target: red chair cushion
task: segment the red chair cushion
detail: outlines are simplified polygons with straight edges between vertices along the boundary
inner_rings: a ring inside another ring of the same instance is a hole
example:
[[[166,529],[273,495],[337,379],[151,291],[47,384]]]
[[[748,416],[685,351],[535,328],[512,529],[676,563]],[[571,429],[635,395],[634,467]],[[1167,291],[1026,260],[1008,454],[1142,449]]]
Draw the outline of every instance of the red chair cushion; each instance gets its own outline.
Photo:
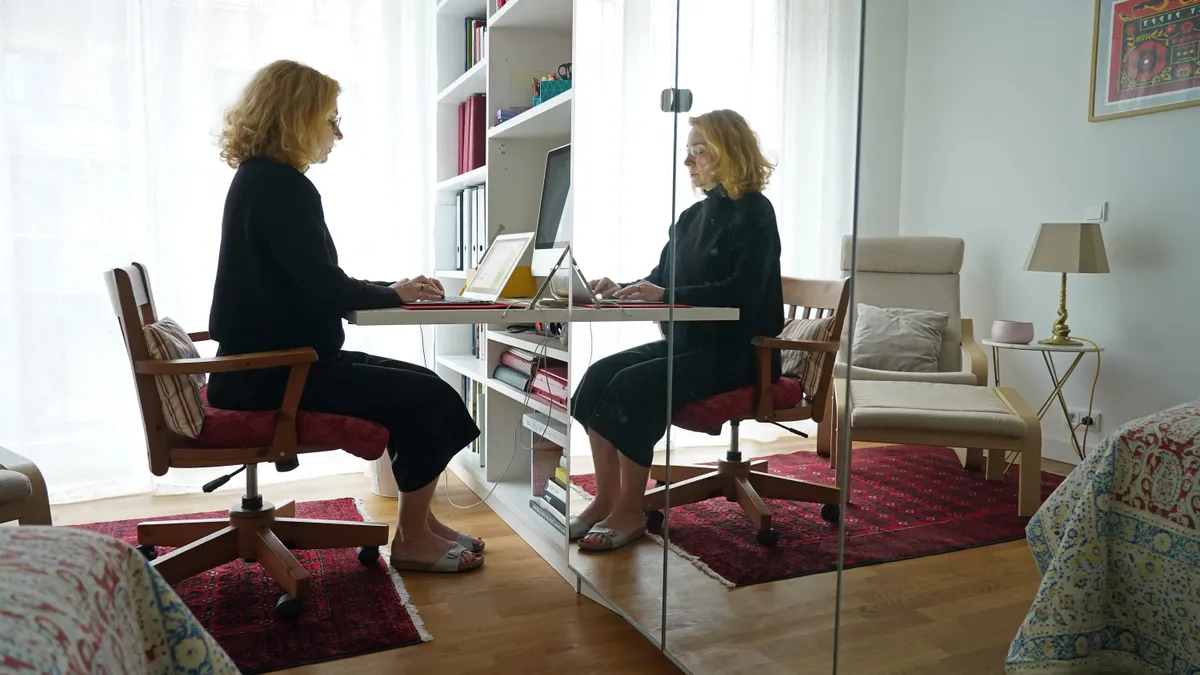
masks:
[[[718,433],[724,424],[734,419],[752,418],[754,414],[754,395],[755,387],[751,386],[703,399],[687,406],[673,416],[673,424],[688,430],[707,433]],[[788,377],[782,377],[772,385],[772,409],[782,410],[794,407],[803,401],[803,390],[798,380]]]
[[[366,460],[375,460],[384,454],[390,433],[384,426],[363,419],[340,415],[300,410],[297,416],[297,435],[299,445],[335,447]],[[238,411],[214,408],[207,401],[207,387],[201,390],[204,413],[204,421],[198,442],[219,447],[246,447],[269,446],[274,439],[277,411]]]

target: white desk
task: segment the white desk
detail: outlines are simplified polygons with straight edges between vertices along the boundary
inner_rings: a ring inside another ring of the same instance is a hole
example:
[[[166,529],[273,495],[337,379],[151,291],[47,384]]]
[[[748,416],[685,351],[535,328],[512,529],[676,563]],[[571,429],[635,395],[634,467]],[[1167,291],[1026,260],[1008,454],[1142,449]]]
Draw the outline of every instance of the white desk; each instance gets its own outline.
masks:
[[[361,326],[406,325],[499,324],[523,324],[539,322],[562,323],[633,322],[661,322],[672,318],[676,321],[736,321],[739,317],[739,310],[735,308],[685,307],[667,308],[626,307],[587,308],[485,309],[456,308],[409,310],[400,308],[358,311],[350,313],[347,318],[351,323]]]

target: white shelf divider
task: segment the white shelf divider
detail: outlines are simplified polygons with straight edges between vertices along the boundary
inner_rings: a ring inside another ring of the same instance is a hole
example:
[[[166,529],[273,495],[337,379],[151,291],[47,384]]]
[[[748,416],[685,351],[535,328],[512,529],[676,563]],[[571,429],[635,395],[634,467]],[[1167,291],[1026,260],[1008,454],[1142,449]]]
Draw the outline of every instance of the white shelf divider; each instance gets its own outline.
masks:
[[[488,378],[486,382],[488,389],[499,393],[521,404],[530,409],[549,416],[553,419],[564,424],[570,424],[570,419],[566,412],[544,401],[533,394],[519,390],[495,378]],[[520,420],[516,420],[517,424],[520,424]]]
[[[573,97],[573,90],[569,90],[501,124],[491,127],[487,136],[492,139],[545,139],[571,136],[571,112]]]
[[[486,58],[480,61],[440,92],[437,100],[439,104],[448,104],[457,105],[464,102],[472,95],[486,93],[487,81],[487,62]]]
[[[439,16],[444,16],[457,18],[476,17],[486,17],[488,9],[488,4],[487,0],[440,0],[437,5],[436,12]]]
[[[552,33],[570,34],[572,29],[572,0],[509,0],[506,5],[494,14],[489,23],[489,30],[496,28],[516,28],[541,30]]]
[[[487,379],[486,362],[474,356],[468,355],[438,355],[435,362],[475,381],[483,382]]]
[[[490,340],[514,347],[562,361],[565,363],[569,362],[569,353],[561,347],[561,342],[556,337],[542,336],[532,333],[509,333],[505,331],[489,330],[487,335]]]
[[[439,182],[436,186],[436,190],[440,193],[451,193],[460,191],[468,187],[485,184],[487,180],[487,167],[483,166],[478,168]]]

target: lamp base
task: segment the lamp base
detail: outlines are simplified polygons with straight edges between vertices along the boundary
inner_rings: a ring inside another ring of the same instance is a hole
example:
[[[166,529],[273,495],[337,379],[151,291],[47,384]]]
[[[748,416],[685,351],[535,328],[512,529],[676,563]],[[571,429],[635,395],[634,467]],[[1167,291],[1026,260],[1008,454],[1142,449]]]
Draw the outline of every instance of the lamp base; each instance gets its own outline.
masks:
[[[1064,336],[1055,335],[1049,338],[1043,339],[1038,341],[1038,344],[1053,346],[1082,346],[1083,342]]]

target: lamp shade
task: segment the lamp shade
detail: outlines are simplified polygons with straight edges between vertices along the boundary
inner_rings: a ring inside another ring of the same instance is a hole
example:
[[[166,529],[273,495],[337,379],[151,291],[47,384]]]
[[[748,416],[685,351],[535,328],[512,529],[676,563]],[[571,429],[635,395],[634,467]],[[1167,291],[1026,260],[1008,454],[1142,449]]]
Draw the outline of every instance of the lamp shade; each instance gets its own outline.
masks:
[[[1040,225],[1038,232],[1025,264],[1025,270],[1064,273],[1106,273],[1110,271],[1099,223],[1047,223]]]

